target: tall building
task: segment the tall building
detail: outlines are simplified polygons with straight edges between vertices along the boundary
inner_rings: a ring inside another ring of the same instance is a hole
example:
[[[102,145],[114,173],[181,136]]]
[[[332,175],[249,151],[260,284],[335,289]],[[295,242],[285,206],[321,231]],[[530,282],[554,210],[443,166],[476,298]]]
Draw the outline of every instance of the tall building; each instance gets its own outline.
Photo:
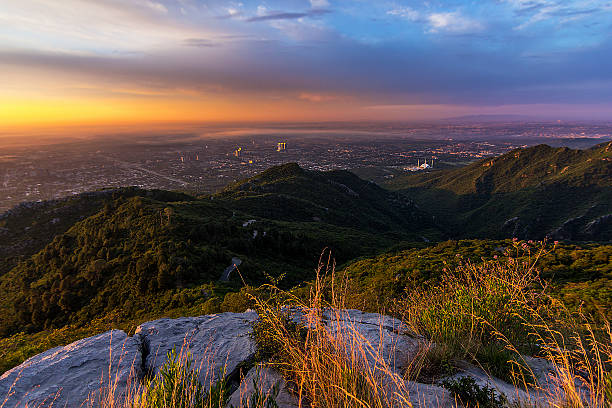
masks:
[[[286,149],[286,143],[284,142],[278,142],[277,145],[277,151],[280,152],[285,151]]]

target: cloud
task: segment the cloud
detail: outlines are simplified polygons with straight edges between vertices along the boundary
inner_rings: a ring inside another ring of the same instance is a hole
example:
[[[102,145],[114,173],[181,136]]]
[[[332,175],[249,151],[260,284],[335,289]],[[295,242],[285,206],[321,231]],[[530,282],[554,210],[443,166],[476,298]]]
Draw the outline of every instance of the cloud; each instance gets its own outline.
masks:
[[[174,43],[182,38],[206,34],[207,30],[180,23],[170,17],[168,8],[160,2],[145,0],[125,1],[103,0],[66,0],[49,2],[42,0],[21,0],[17,2],[2,2],[0,9],[0,37],[3,44],[13,48],[27,48],[43,50],[61,50],[67,52],[92,52],[96,53],[145,51],[152,47]]]
[[[200,47],[198,48],[207,47],[213,47],[218,45],[217,43],[209,39],[201,38],[187,38],[182,42],[186,45],[192,47]]]
[[[318,103],[336,101],[344,98],[342,98],[336,95],[323,94],[306,92],[303,92],[299,94],[299,99],[314,103]]]
[[[298,19],[306,17],[312,17],[319,16],[330,13],[330,10],[322,9],[313,9],[308,11],[302,12],[281,12],[283,11],[266,13],[264,14],[249,18],[245,21],[251,22],[255,22],[275,20],[287,20]]]
[[[602,1],[594,0],[575,0],[571,1],[553,0],[541,0],[537,1],[529,0],[505,0],[513,9],[517,17],[520,17],[523,21],[519,24],[515,26],[515,30],[523,30],[538,23],[553,20],[557,22],[565,23],[581,19],[591,15],[612,10],[612,3],[606,3]]]
[[[417,11],[409,7],[400,7],[387,11],[388,15],[400,17],[411,21],[416,21],[420,19],[420,13]]]
[[[64,89],[78,90],[89,84],[102,94],[113,89],[139,95],[210,95],[247,96],[260,101],[279,98],[323,108],[346,101],[336,95],[351,95],[351,103],[390,105],[417,103],[489,104],[569,102],[612,103],[612,44],[609,36],[612,11],[594,0],[556,1],[496,1],[485,7],[455,8],[460,1],[435,1],[429,6],[389,7],[386,2],[350,1],[330,10],[328,2],[292,2],[305,8],[275,10],[272,5],[287,6],[287,2],[267,0],[263,8],[259,2],[195,1],[155,0],[167,10],[151,5],[153,0],[66,0],[51,2],[44,0],[3,1],[0,11],[0,94],[38,91],[39,82],[61,97]],[[592,25],[575,25],[569,30],[544,25],[515,30],[516,25],[541,17],[562,24],[563,18],[594,16]],[[390,19],[411,21],[415,24],[388,24]],[[597,86],[585,86],[585,78],[596,81]]]
[[[310,0],[311,7],[314,9],[320,9],[329,7],[329,5],[330,5],[328,0]]]
[[[441,32],[443,31],[453,33],[467,33],[480,32],[486,27],[479,21],[462,15],[458,12],[445,12],[443,13],[432,13],[427,18],[430,28],[430,32]]]
[[[147,6],[156,11],[161,13],[166,14],[168,13],[168,10],[162,3],[151,1],[146,2]]]
[[[229,19],[240,18],[244,16],[244,12],[239,8],[233,7],[229,7],[224,9],[224,13],[216,16],[217,19],[222,20]]]

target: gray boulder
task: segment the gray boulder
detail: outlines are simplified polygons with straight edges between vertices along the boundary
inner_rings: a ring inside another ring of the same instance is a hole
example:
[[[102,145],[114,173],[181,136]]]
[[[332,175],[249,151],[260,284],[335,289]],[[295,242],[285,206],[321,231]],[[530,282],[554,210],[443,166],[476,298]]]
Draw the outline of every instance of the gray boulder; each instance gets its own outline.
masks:
[[[196,368],[200,370],[200,380],[206,387],[212,382],[216,382],[223,374],[230,375],[236,370],[239,364],[250,359],[254,355],[255,349],[250,335],[253,323],[257,318],[257,314],[253,311],[242,313],[225,313],[196,317],[172,319],[161,319],[141,324],[136,330],[136,335],[140,337],[145,350],[145,369],[151,374],[156,375],[166,360],[167,353],[173,349],[178,353],[188,354],[193,361]]]
[[[238,389],[232,394],[230,402],[235,407],[245,406],[253,392],[255,379],[262,393],[266,394],[276,387],[278,391],[275,400],[280,408],[296,408],[299,404],[280,374],[268,366],[262,365],[251,366],[255,348],[250,333],[257,314],[251,310],[244,313],[227,313],[189,318],[161,319],[145,323],[137,327],[134,337],[128,337],[123,331],[114,330],[41,353],[2,375],[0,379],[0,408],[9,408],[30,406],[83,407],[98,405],[109,396],[109,387],[114,388],[113,397],[116,407],[128,396],[142,389],[144,374],[157,375],[170,349],[189,355],[200,372],[200,380],[206,387],[225,375]],[[325,310],[321,313],[322,323],[332,336],[342,336],[348,346],[346,352],[362,360],[374,374],[381,379],[398,407],[423,407],[454,406],[455,402],[448,391],[436,384],[424,384],[404,380],[405,369],[426,339],[410,334],[399,320],[373,313],[366,313],[356,310]],[[502,381],[488,376],[476,367],[466,365],[465,370],[456,376],[473,376],[480,385],[487,385],[506,395],[511,402],[528,401],[545,403],[545,396],[519,390]],[[532,359],[527,362],[533,368],[544,390],[553,383],[545,384],[552,375],[551,367],[542,360]],[[306,314],[288,308],[293,319],[311,325]],[[243,379],[241,370],[248,370]]]
[[[259,402],[264,402],[268,399],[273,399],[280,408],[298,408],[300,405],[298,398],[288,390],[287,384],[283,377],[275,370],[262,364],[258,364],[250,370],[241,382],[237,390],[231,396],[227,406],[236,408],[253,406],[250,403],[255,393],[255,384],[259,392],[259,396],[255,395],[255,399]]]
[[[20,365],[4,373],[0,378],[0,401],[4,401],[3,408],[34,406],[76,407],[97,405],[100,399],[107,398],[109,385],[115,385],[114,398],[120,400],[125,397],[130,383],[135,384],[130,379],[138,378],[141,373],[141,345],[138,338],[130,338],[122,330],[112,330],[102,334],[77,341],[66,346],[54,348],[30,358]]]

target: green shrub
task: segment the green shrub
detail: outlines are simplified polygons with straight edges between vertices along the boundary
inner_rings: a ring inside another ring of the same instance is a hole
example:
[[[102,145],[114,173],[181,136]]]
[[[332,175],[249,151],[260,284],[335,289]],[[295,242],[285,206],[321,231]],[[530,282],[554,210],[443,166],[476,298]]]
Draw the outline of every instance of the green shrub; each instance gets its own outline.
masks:
[[[307,330],[304,325],[293,321],[284,313],[279,311],[273,316],[269,316],[265,313],[259,313],[259,319],[253,323],[251,335],[256,347],[255,358],[256,361],[265,361],[272,360],[277,363],[282,363],[288,360],[282,353],[285,349],[287,338],[291,339],[294,343],[303,345],[306,338]]]
[[[535,339],[531,338],[530,331],[525,323],[530,319],[534,310],[539,310],[548,298],[542,294],[539,276],[530,263],[520,263],[512,258],[505,261],[484,261],[480,264],[464,263],[453,269],[445,272],[439,282],[435,281],[424,287],[417,287],[408,291],[403,299],[397,303],[397,312],[413,330],[427,337],[436,344],[443,344],[447,351],[446,360],[465,359],[476,361],[486,369],[494,371],[494,375],[507,380],[511,379],[513,370],[521,360],[517,352],[529,353],[533,352]],[[509,343],[515,345],[519,349],[511,351],[504,346]]]
[[[461,378],[449,381],[442,382],[442,386],[446,388],[458,398],[462,404],[468,407],[491,408],[503,408],[507,401],[506,397],[502,394],[497,394],[494,389],[487,386],[479,386],[472,377],[461,377]]]
[[[167,353],[167,358],[158,375],[153,378],[148,384],[140,398],[135,400],[134,408],[216,408],[225,407],[229,398],[229,389],[223,375],[221,380],[207,389],[200,383],[199,378],[200,371],[193,367],[193,362],[189,355],[178,355],[174,349]]]

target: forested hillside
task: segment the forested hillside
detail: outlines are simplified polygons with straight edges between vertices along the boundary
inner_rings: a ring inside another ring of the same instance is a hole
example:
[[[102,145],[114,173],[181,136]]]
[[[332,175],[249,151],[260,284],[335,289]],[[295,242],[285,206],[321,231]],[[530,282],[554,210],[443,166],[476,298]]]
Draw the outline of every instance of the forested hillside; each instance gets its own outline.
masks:
[[[447,225],[447,231],[454,237],[502,238],[511,237],[542,239],[547,236],[555,239],[612,241],[612,142],[584,150],[574,150],[566,148],[554,148],[543,145],[513,151],[499,157],[483,160],[458,169],[406,175],[389,182],[387,187],[404,193],[411,199],[437,217],[438,223]]]
[[[147,191],[134,187],[128,187],[84,193],[62,199],[39,202],[24,203],[0,215],[0,275],[4,274],[19,262],[41,250],[57,235],[66,231],[76,222],[94,214],[104,207],[104,205],[120,197],[127,198],[140,195],[149,197],[161,201],[177,201],[190,199],[190,197],[180,193],[158,190],[151,190]]]
[[[392,193],[373,183],[364,181],[352,173],[340,170],[325,172],[310,171],[300,168],[295,162],[272,168],[252,178],[230,185],[217,196],[231,207],[244,212],[272,219],[309,222],[315,220],[335,225],[356,228],[362,230],[382,233],[392,231],[396,231],[411,235],[413,239],[422,241],[423,234],[430,239],[440,239],[442,236],[428,213],[417,208],[412,202],[401,195]]]
[[[52,206],[62,210],[61,222],[49,222],[50,211],[15,212],[8,217],[4,227],[16,236],[25,224],[35,231],[44,229],[35,245],[26,246],[19,256],[24,260],[0,277],[0,326],[3,336],[22,331],[31,332],[62,327],[67,324],[84,324],[97,317],[119,310],[127,319],[147,312],[161,312],[187,303],[205,302],[210,294],[199,286],[212,284],[234,291],[243,283],[260,284],[270,277],[284,276],[283,285],[292,285],[311,278],[314,266],[323,248],[330,248],[338,262],[346,262],[358,256],[370,255],[404,241],[442,238],[428,215],[418,210],[409,202],[347,172],[309,172],[291,164],[271,169],[259,176],[232,187],[216,196],[197,199],[185,195],[129,189],[72,199]],[[226,267],[231,265],[235,256],[241,260],[241,278],[235,272],[228,283],[217,283]],[[36,255],[30,253],[51,236],[52,238]],[[78,219],[69,229],[66,224]],[[260,188],[266,193],[252,193]],[[51,232],[55,226],[55,238]]]

